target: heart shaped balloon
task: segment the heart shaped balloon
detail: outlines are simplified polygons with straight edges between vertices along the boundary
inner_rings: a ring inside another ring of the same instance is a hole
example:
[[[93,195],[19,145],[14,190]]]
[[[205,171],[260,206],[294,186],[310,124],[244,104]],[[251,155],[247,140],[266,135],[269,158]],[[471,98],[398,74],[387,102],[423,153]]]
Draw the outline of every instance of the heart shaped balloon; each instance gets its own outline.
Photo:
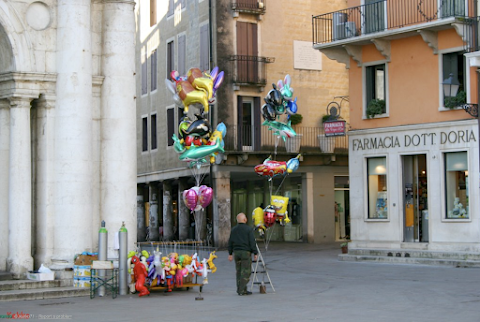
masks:
[[[213,198],[213,189],[210,187],[203,185],[201,187],[200,185],[199,192],[198,203],[201,207],[206,208],[211,202]]]
[[[183,199],[186,206],[192,211],[196,208],[198,199],[198,196],[196,191],[192,189],[188,189],[188,190],[183,191]]]

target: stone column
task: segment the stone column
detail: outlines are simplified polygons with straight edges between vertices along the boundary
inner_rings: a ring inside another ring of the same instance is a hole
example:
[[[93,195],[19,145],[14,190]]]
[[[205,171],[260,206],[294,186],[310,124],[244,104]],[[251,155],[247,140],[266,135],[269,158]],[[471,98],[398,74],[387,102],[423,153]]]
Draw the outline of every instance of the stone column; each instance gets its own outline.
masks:
[[[7,262],[7,269],[13,274],[14,278],[18,279],[22,278],[27,271],[33,269],[33,260],[31,252],[31,245],[32,240],[31,235],[32,214],[31,199],[32,193],[31,175],[32,171],[31,166],[30,106],[30,100],[25,98],[14,98],[10,100],[10,137],[9,172],[9,195],[8,206],[9,250]]]
[[[183,192],[186,188],[186,181],[183,179],[179,179],[178,184],[178,199],[177,203],[178,207],[179,229],[179,240],[184,240],[188,239],[189,231],[190,227],[190,213],[183,200]]]
[[[308,243],[314,243],[314,230],[315,226],[313,206],[313,173],[307,171],[302,177],[302,215],[302,230],[306,239]]]
[[[160,241],[159,230],[159,204],[158,200],[159,192],[156,187],[156,183],[150,183],[149,186],[149,225],[148,223],[149,229],[149,241]]]
[[[135,97],[136,93],[135,72],[135,22],[134,9],[135,1],[119,0],[104,0],[103,33],[103,51],[102,70],[104,74],[102,89],[101,135],[102,139],[101,158],[101,213],[104,219],[112,229],[118,230],[124,220],[128,233],[128,249],[134,249],[137,240],[136,195],[136,179],[137,175],[136,156],[136,110]],[[110,233],[108,242],[109,248],[109,256],[116,255],[113,249],[113,241],[114,235]]]
[[[87,251],[92,251],[94,247],[92,237],[98,231],[99,227],[92,227],[92,126],[92,61],[90,25],[91,0],[57,0],[57,50],[56,55],[57,79],[56,88],[57,98],[55,110],[55,164],[54,168],[55,188],[55,217],[53,267],[63,266],[66,260],[71,265],[75,254]],[[120,226],[116,227],[107,222],[107,230],[116,231]]]
[[[55,228],[55,222],[50,214],[54,214],[54,201],[53,197],[54,185],[53,175],[54,169],[53,163],[54,149],[54,101],[51,99],[46,100],[42,94],[41,98],[35,101],[36,120],[34,120],[36,125],[34,128],[36,133],[34,135],[36,139],[35,152],[36,150],[35,161],[36,168],[35,179],[34,212],[36,215],[36,223],[35,242],[36,248],[35,257],[36,269],[41,263],[50,264],[54,246],[53,234],[51,233]]]
[[[169,241],[174,240],[174,225],[172,208],[171,204],[172,200],[171,194],[172,190],[170,183],[164,180],[163,185],[163,228],[164,240]]]
[[[231,229],[231,204],[230,173],[217,171],[217,167],[216,165],[213,172],[214,182],[214,196],[213,205],[214,243],[216,247],[227,247]]]
[[[8,100],[0,100],[0,178],[2,178],[0,181],[0,223],[2,223],[0,226],[0,271],[4,271],[7,269],[6,264],[8,254],[9,224],[8,226],[9,207],[8,203],[9,195],[9,177],[10,131],[10,105]]]
[[[146,231],[145,217],[145,213],[144,200],[143,195],[138,195],[137,193],[137,242],[141,242],[145,241]]]

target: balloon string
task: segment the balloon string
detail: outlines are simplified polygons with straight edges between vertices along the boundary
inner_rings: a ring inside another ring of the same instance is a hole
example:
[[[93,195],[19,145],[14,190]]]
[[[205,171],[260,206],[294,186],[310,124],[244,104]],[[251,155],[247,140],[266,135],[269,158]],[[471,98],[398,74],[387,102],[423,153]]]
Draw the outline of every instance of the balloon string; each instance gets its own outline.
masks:
[[[286,176],[284,176],[282,180],[275,193],[275,195],[277,195],[286,178]]]

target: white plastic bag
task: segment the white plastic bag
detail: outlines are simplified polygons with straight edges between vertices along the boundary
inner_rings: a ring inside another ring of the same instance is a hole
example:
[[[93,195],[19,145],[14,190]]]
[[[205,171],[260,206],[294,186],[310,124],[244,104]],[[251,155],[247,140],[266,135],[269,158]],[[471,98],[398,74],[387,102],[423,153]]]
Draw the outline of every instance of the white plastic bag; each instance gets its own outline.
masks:
[[[44,266],[43,264],[43,262],[38,270],[39,273],[50,273],[52,272],[49,268]]]

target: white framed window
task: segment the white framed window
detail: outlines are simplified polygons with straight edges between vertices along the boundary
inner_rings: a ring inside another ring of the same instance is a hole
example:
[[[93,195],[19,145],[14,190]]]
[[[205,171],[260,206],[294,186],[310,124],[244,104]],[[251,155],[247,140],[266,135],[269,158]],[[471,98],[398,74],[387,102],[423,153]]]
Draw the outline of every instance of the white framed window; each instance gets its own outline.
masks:
[[[364,118],[384,117],[388,116],[388,64],[385,62],[377,62],[373,63],[364,64],[362,68],[363,76],[363,104]]]
[[[470,74],[467,65],[467,59],[464,55],[465,53],[462,47],[458,47],[443,51],[439,53],[439,73],[440,77],[439,84],[439,94],[440,110],[449,110],[459,108],[461,105],[466,103],[470,93],[468,86],[464,86],[470,82],[468,82]],[[454,81],[458,81],[459,87],[456,96],[452,98],[445,97],[443,82],[451,76],[453,77]]]

